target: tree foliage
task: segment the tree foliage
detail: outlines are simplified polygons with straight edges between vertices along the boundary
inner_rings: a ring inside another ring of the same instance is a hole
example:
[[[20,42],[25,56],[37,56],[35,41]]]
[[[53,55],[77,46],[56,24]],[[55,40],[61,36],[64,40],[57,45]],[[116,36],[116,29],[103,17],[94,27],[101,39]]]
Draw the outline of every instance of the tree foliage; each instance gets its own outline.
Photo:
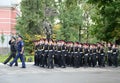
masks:
[[[57,33],[57,39],[61,39],[69,41],[78,41],[79,39],[79,29],[82,24],[82,10],[81,10],[77,1],[78,0],[64,0],[63,2],[59,2],[59,7],[58,5],[59,9],[58,7],[59,12],[59,16],[58,17],[62,26],[58,32]]]
[[[91,28],[92,31],[91,31],[93,35],[94,35],[99,39],[105,41],[114,41],[118,39],[120,39],[120,1],[118,0],[88,0],[89,3],[94,5],[95,6],[93,12],[94,12],[91,16],[92,19],[94,23],[92,26],[92,30]]]

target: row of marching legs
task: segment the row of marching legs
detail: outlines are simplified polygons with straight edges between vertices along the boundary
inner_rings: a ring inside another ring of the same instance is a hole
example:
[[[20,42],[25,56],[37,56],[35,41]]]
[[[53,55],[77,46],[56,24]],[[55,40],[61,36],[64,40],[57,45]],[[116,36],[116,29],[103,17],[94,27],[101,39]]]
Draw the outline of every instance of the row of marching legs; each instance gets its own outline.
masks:
[[[105,56],[99,55],[100,56],[96,55],[88,55],[75,53],[71,54],[73,53],[69,53],[66,55],[63,51],[62,53],[58,52],[54,55],[54,53],[52,51],[46,52],[45,51],[43,55],[43,53],[39,51],[40,52],[36,53],[34,63],[35,61],[35,65],[37,66],[49,68],[54,68],[54,66],[59,67],[65,68],[66,67],[73,67],[78,68],[83,66],[86,67],[94,67],[98,66],[101,67],[105,67],[105,63],[106,59],[105,61]],[[107,59],[108,66],[110,66],[114,65],[116,67],[118,66],[117,61],[117,57],[113,56],[108,56]]]

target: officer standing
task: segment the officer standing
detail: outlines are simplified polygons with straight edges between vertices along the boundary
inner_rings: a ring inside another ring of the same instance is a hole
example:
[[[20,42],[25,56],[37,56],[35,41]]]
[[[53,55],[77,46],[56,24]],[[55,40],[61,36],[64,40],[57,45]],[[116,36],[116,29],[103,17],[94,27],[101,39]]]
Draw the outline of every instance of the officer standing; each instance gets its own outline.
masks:
[[[3,62],[3,64],[7,64],[12,58],[15,58],[16,54],[16,50],[17,52],[16,47],[16,41],[15,36],[14,38],[13,36],[9,42],[11,53],[9,57]],[[18,66],[17,60],[15,63],[15,66]]]
[[[22,36],[19,35],[18,37],[17,46],[17,51],[18,51],[17,55],[13,61],[11,62],[10,63],[11,68],[12,66],[18,59],[19,57],[22,63],[22,68],[26,68],[24,57],[23,53],[24,55],[24,43],[22,39],[23,39]]]

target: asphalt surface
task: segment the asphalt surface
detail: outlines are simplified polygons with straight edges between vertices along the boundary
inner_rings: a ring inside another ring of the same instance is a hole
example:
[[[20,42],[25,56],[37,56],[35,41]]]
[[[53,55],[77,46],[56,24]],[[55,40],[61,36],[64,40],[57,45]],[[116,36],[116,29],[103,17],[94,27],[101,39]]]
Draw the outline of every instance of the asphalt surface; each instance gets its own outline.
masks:
[[[120,67],[114,68],[115,67],[111,67],[99,68],[100,67],[93,68],[89,67],[85,68],[84,67],[78,68],[66,67],[68,68],[55,68],[53,69],[41,68],[33,65],[33,63],[26,63],[27,67],[28,68],[23,69],[19,67],[21,67],[21,63],[20,62],[18,67],[15,66],[11,67],[7,66],[9,65],[3,65],[1,62],[0,64],[0,83],[120,83]]]

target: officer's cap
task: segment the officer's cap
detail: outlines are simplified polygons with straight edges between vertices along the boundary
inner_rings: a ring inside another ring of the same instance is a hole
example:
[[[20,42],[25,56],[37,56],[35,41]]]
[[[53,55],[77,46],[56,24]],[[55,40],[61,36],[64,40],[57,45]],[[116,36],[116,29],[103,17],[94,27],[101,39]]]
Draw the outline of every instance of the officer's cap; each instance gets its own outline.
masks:
[[[23,39],[24,38],[20,35],[17,36]]]
[[[15,40],[17,39],[13,36],[11,37]]]

